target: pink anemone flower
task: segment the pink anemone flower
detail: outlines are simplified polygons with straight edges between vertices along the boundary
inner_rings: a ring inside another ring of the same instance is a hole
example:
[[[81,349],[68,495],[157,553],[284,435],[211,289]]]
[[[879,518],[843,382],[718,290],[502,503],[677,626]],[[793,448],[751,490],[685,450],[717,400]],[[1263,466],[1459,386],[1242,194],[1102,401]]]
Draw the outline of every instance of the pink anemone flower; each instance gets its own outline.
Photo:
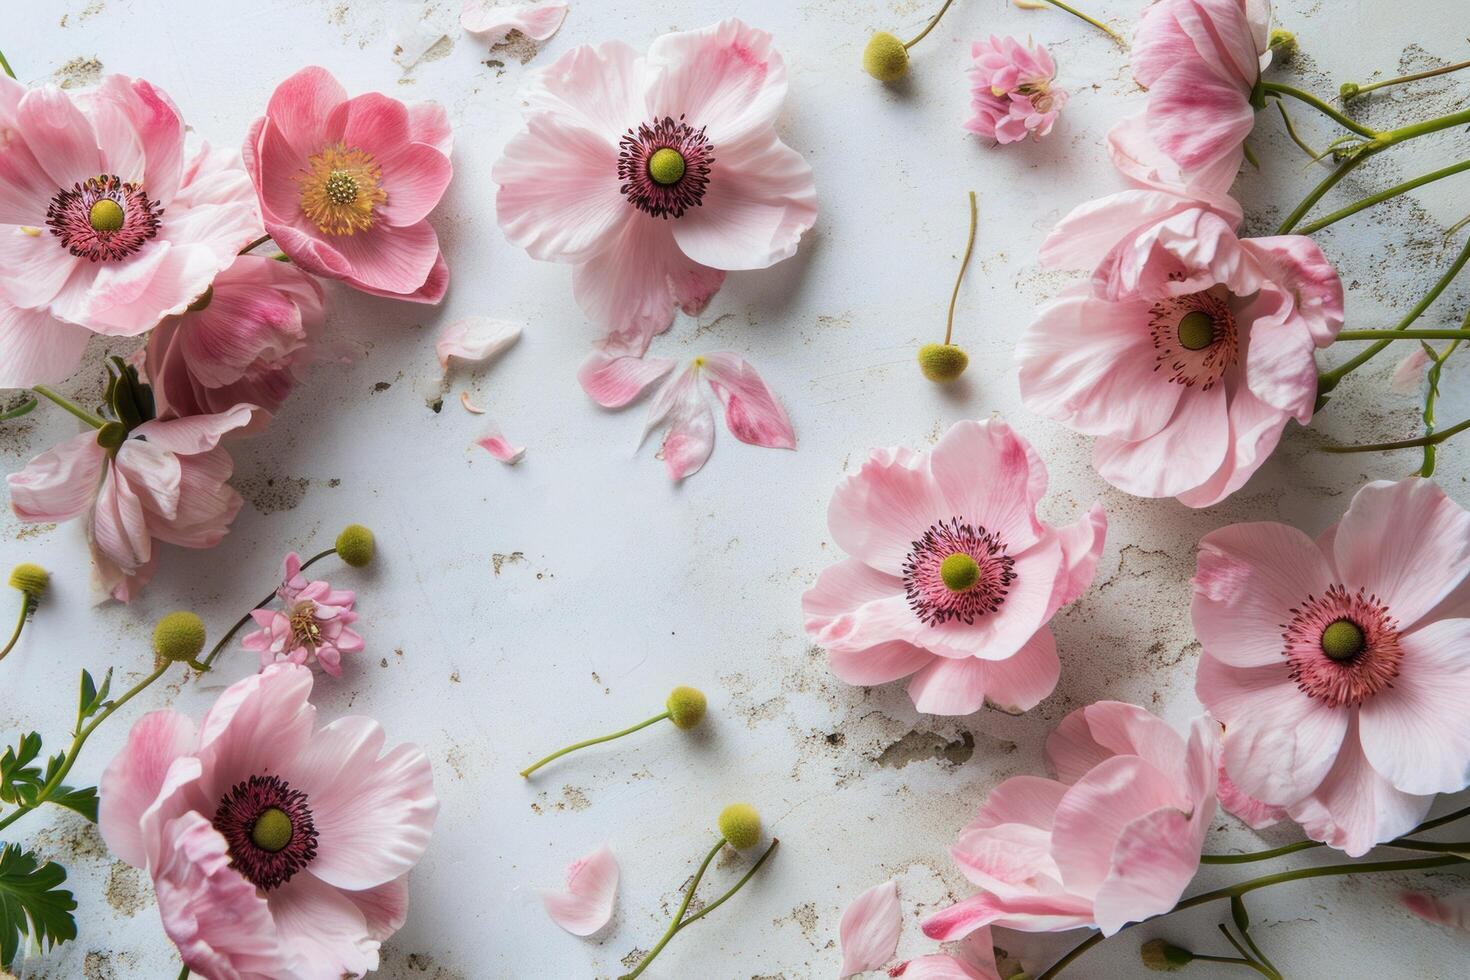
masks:
[[[28,90],[12,79],[0,78],[0,263],[0,387],[60,381],[76,369],[90,333],[123,336],[142,334],[166,315],[183,312],[256,232],[258,219],[246,176],[235,156],[203,147],[191,158],[184,153],[184,122],[166,95],[145,81],[110,74],[94,89],[72,94],[50,85]]]
[[[1131,56],[1135,80],[1149,90],[1146,120],[1150,139],[1190,178],[1201,176],[1222,190],[1230,184],[1243,159],[1243,145],[1255,122],[1251,96],[1269,59],[1269,26],[1271,14],[1270,0],[1160,0],[1144,10],[1134,36]]]
[[[416,745],[399,745],[384,752],[385,734],[374,720],[354,715],[317,728],[310,670],[281,663],[229,686],[197,727],[189,717],[166,709],[146,714],[134,726],[123,749],[105,770],[100,783],[99,830],[116,856],[151,875],[165,930],[193,974],[246,980],[291,977],[327,980],[363,975],[378,967],[380,944],[400,928],[407,917],[408,874],[426,850],[438,809],[429,759]]]
[[[265,115],[252,125],[244,147],[245,163],[257,191],[266,230],[290,259],[312,274],[341,280],[366,293],[428,303],[439,303],[448,287],[448,272],[436,234],[426,218],[440,200],[450,180],[452,135],[444,109],[430,102],[409,107],[378,92],[351,97],[327,70],[308,66],[280,84],[270,98]]]
[[[1110,484],[1140,497],[1175,497],[1192,508],[1213,505],[1242,487],[1276,448],[1289,418],[1305,424],[1311,421],[1317,395],[1316,350],[1329,346],[1343,325],[1343,291],[1338,275],[1319,247],[1303,235],[1240,240],[1206,208],[1183,209],[1153,233],[1119,245],[1136,285],[1112,298],[1098,297],[1098,285],[1071,288],[1041,310],[1016,347],[1022,399],[1028,409],[1096,438],[1093,465]]]
[[[359,616],[353,610],[356,595],[351,591],[334,589],[325,581],[309,580],[304,576],[299,555],[293,551],[284,558],[281,586],[276,590],[283,609],[252,609],[251,616],[260,629],[242,638],[242,647],[259,654],[262,668],[278,662],[301,664],[317,663],[330,675],[340,678],[342,654],[360,652],[364,646],[362,637],[350,628]]]
[[[1081,595],[1090,586],[1104,542],[1107,520],[1098,503],[1076,523],[1059,529],[1039,521],[1035,510],[1047,487],[1047,470],[1030,445],[1001,420],[956,422],[928,454],[898,448],[874,450],[861,470],[840,482],[827,513],[831,537],[850,557],[826,569],[802,598],[806,632],[826,650],[833,673],[850,684],[880,684],[913,675],[907,690],[919,712],[960,715],[976,712],[986,700],[1011,713],[1029,710],[1052,692],[1061,672],[1054,638],[1047,624],[1055,612]]]
[[[732,18],[706,29],[663,35],[641,56],[621,41],[576,48],[530,78],[522,94],[529,107],[526,127],[511,139],[492,171],[500,226],[509,240],[536,258],[574,264],[573,289],[580,306],[608,331],[611,353],[643,355],[652,337],[671,326],[676,305],[691,314],[701,311],[722,284],[727,270],[763,269],[791,256],[818,213],[811,167],[777,136],[774,125],[787,91],[786,68],[769,35]]]
[[[950,850],[962,873],[982,891],[932,916],[922,924],[926,936],[951,941],[990,924],[1028,932],[1050,932],[1096,926],[1104,936],[1172,908],[1196,873],[1204,840],[1216,811],[1215,782],[1220,747],[1212,719],[1196,718],[1187,741],[1160,719],[1141,708],[1118,702],[1099,702],[1070,713],[1046,741],[1046,755],[1057,779],[1022,775],[1008,779],[992,791],[977,816],[960,835]]]
[[[987,40],[972,44],[973,67],[969,72],[974,116],[966,125],[966,129],[1003,145],[1020,141],[1029,135],[1037,140],[1049,134],[1068,97],[1066,90],[1053,87],[1057,67],[1048,51],[1042,45],[1022,44],[1013,37],[1000,38],[993,35]]]
[[[97,577],[104,590],[118,601],[131,601],[152,578],[158,561],[157,542],[198,549],[214,547],[223,537],[244,502],[226,483],[233,471],[233,460],[220,443],[227,434],[257,430],[269,417],[251,405],[239,405],[227,412],[179,419],[147,421],[131,430],[120,446],[110,450],[99,443],[99,431],[90,429],[34,458],[21,470],[6,477],[16,518],[27,523],[58,523],[83,517]]]
[[[1280,806],[1312,837],[1356,856],[1413,828],[1424,818],[1436,793],[1458,792],[1470,781],[1470,584],[1470,515],[1431,481],[1415,478],[1395,482],[1374,482],[1359,490],[1341,520],[1315,541],[1292,527],[1272,522],[1230,525],[1201,540],[1190,615],[1203,649],[1195,685],[1198,697],[1225,729],[1223,760],[1228,777],[1242,792],[1265,804]]]
[[[313,359],[311,343],[324,320],[322,288],[299,268],[263,256],[243,255],[219,275],[204,296],[180,316],[166,318],[150,333],[143,366],[155,395],[159,418],[171,418],[223,412],[238,404],[252,404],[273,412],[280,407]]]

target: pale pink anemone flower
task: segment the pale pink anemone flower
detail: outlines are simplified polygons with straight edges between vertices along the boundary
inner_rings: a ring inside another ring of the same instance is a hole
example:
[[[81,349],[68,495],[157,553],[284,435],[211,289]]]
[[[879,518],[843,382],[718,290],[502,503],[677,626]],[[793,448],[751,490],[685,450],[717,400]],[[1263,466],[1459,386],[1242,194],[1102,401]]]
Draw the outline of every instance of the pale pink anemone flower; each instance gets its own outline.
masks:
[[[223,539],[244,501],[226,482],[233,472],[233,461],[220,442],[226,435],[259,430],[270,416],[250,405],[241,405],[223,413],[145,422],[130,431],[116,451],[99,445],[97,430],[88,430],[32,459],[25,468],[7,477],[14,514],[24,523],[59,523],[82,517],[99,583],[104,591],[119,601],[130,602],[152,578],[158,561],[157,542],[198,549],[213,547]]]
[[[1210,207],[1183,207],[1137,236],[1124,211],[1098,206],[1092,215],[1072,223],[1074,258],[1107,249],[1091,284],[1070,288],[1041,310],[1016,347],[1022,400],[1028,409],[1095,438],[1094,464],[1101,476],[1122,490],[1141,497],[1175,497],[1192,508],[1213,505],[1241,488],[1276,448],[1289,418],[1307,425],[1315,409],[1318,376],[1315,351],[1330,345],[1343,325],[1343,290],[1337,273],[1319,247],[1304,235],[1241,239]],[[1125,235],[1117,246],[1108,247],[1109,229]]]
[[[109,74],[95,88],[73,94],[51,85],[29,90],[12,79],[0,77],[0,329],[0,387],[20,387],[62,380],[75,370],[91,333],[121,336],[141,335],[165,315],[183,312],[256,233],[258,219],[248,180],[235,155],[202,147],[191,157],[185,156],[185,124],[166,95],[147,82]]]
[[[622,41],[576,48],[530,78],[521,94],[528,106],[526,128],[512,138],[492,170],[500,226],[509,240],[536,258],[574,264],[573,287],[577,302],[608,334],[603,346],[610,354],[642,356],[652,337],[670,327],[676,306],[691,314],[699,313],[722,284],[727,270],[763,269],[791,256],[818,213],[812,168],[777,136],[774,125],[787,93],[786,68],[769,35],[732,18],[705,29],[661,35],[643,57]]]
[[[252,125],[244,147],[245,163],[257,191],[266,230],[290,259],[312,274],[341,280],[366,293],[426,303],[439,303],[448,287],[448,272],[436,234],[426,218],[440,200],[450,180],[452,136],[445,110],[433,102],[407,106],[378,92],[351,97],[328,71],[308,66],[281,83],[270,98],[265,115]]]
[[[324,321],[323,297],[320,285],[300,269],[264,256],[243,255],[218,276],[204,296],[182,315],[166,318],[150,333],[143,364],[156,399],[158,418],[172,418],[223,412],[238,404],[252,404],[273,412],[279,408],[314,359],[312,344]]]
[[[363,638],[350,627],[359,616],[353,609],[356,594],[347,590],[334,590],[326,581],[306,579],[299,555],[292,551],[283,562],[282,583],[275,592],[282,604],[281,609],[255,609],[250,613],[259,629],[242,638],[242,648],[259,654],[262,669],[278,661],[306,665],[315,663],[332,676],[341,677],[341,655],[360,652],[364,647]]]
[[[1230,525],[1201,540],[1190,615],[1203,650],[1195,685],[1198,698],[1226,728],[1223,761],[1230,780],[1253,799],[1282,807],[1314,838],[1356,856],[1411,829],[1424,818],[1436,793],[1457,792],[1470,784],[1470,607],[1470,515],[1430,480],[1369,483],[1356,494],[1343,518],[1315,541],[1292,527],[1272,522]]]
[[[1061,670],[1048,620],[1090,586],[1104,542],[1107,520],[1099,503],[1074,524],[1057,529],[1038,520],[1035,507],[1045,493],[1048,473],[1033,448],[1001,420],[957,422],[927,454],[900,448],[874,450],[859,472],[844,477],[832,498],[827,517],[833,540],[851,557],[825,569],[803,597],[806,632],[827,653],[833,673],[850,684],[875,685],[913,675],[907,691],[919,712],[962,716],[979,710],[986,701],[1008,712],[1028,711],[1054,690]]]
[[[1023,44],[1013,37],[1000,38],[993,35],[986,41],[973,42],[972,49],[973,67],[968,73],[971,82],[974,117],[967,122],[965,129],[1003,145],[1020,141],[1028,136],[1038,140],[1049,134],[1068,97],[1067,91],[1053,86],[1057,68],[1048,51],[1041,45]]]
[[[1127,925],[1171,910],[1196,873],[1204,840],[1216,811],[1215,782],[1220,748],[1213,720],[1202,717],[1193,722],[1187,742],[1157,716],[1130,704],[1104,701],[1070,713],[1046,741],[1046,755],[1057,779],[1026,776],[1011,777],[991,792],[975,820],[962,832],[950,850],[962,873],[982,890],[924,921],[924,934],[939,941],[959,938],[979,927],[993,925],[1029,932],[1052,932],[1093,926],[1109,937]]]
[[[229,686],[197,727],[187,716],[167,710],[148,713],[135,724],[123,749],[105,771],[100,782],[99,829],[114,855],[151,875],[164,928],[192,973],[211,978],[333,980],[377,969],[380,944],[400,928],[407,917],[408,875],[426,850],[438,810],[429,760],[419,747],[406,744],[384,751],[385,733],[373,719],[352,715],[317,728],[310,670],[281,663]]]
[[[1243,145],[1254,124],[1255,109],[1250,98],[1269,59],[1270,0],[1161,0],[1144,9],[1133,39],[1132,63],[1135,80],[1149,90],[1145,119],[1150,138],[1188,179],[1200,179],[1222,191],[1230,185],[1243,160]]]

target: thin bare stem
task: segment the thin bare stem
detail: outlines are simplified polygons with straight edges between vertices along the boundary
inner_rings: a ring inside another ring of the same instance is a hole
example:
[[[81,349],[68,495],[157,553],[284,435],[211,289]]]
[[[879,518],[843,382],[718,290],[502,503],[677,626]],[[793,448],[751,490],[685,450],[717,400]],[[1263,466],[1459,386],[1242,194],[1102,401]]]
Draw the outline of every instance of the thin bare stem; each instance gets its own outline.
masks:
[[[1387,79],[1363,85],[1359,85],[1347,96],[1342,100],[1345,102],[1369,92],[1394,85],[1407,83],[1450,73],[1470,67],[1470,61],[1463,61],[1458,63]]]
[[[945,0],[944,4],[938,12],[928,23],[922,32],[902,46],[906,49],[911,48],[925,37],[937,24],[947,11],[953,2],[953,0]]]
[[[972,254],[976,235],[978,219],[977,199],[975,191],[969,191],[970,222],[967,242],[958,275],[953,288],[949,305],[944,344],[949,345],[951,341],[954,317],[958,294]]]

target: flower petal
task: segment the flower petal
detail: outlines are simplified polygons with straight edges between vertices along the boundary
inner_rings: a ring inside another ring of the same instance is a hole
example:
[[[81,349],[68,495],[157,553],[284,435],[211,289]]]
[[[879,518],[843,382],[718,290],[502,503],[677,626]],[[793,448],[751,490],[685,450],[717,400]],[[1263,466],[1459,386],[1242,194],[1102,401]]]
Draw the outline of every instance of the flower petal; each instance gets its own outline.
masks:
[[[868,889],[848,906],[840,919],[839,938],[842,955],[841,978],[881,968],[892,960],[896,952],[902,921],[896,882],[891,880]]]
[[[486,450],[498,460],[509,465],[513,465],[519,462],[524,456],[527,449],[523,446],[517,446],[510,443],[501,431],[498,425],[492,421],[488,425],[480,437],[475,440],[475,444]]]
[[[1441,897],[1422,892],[1402,892],[1400,898],[1401,903],[1411,912],[1429,922],[1470,933],[1470,892]]]
[[[539,260],[580,261],[607,247],[626,223],[645,217],[632,210],[619,191],[617,145],[600,134],[565,122],[548,114],[531,117],[525,130],[512,137],[490,174],[496,186],[496,207],[499,223],[508,240]]]
[[[19,471],[7,476],[12,508],[18,519],[28,523],[49,522],[60,523],[79,517],[91,507],[108,460],[108,452],[97,444],[95,430],[88,430],[38,455]]]
[[[660,35],[650,46],[646,62],[654,77],[650,86],[649,105],[653,118],[686,116],[696,124],[706,128],[724,163],[724,150],[746,136],[771,129],[788,91],[786,67],[769,34],[731,18],[706,28]]]
[[[677,482],[698,471],[707,460],[713,448],[714,432],[713,413],[697,386],[698,369],[692,365],[680,375],[665,382],[650,404],[642,440],[655,428],[666,423],[668,427],[659,453],[671,478]]]
[[[1205,482],[1219,467],[1229,448],[1229,428],[1225,389],[1218,385],[1208,391],[1190,390],[1182,396],[1169,423],[1157,434],[1136,442],[1104,437],[1094,445],[1094,464],[1099,474],[1111,484],[1131,494],[1144,497],[1166,497],[1185,493]]]
[[[512,30],[517,30],[536,41],[544,41],[553,36],[563,23],[569,8],[565,2],[549,2],[501,5],[485,0],[465,0],[461,15],[461,25],[465,31],[479,35],[482,41],[493,46],[503,42]]]
[[[125,745],[104,771],[99,784],[98,828],[111,851],[123,860],[139,868],[146,867],[147,853],[140,824],[143,814],[159,795],[165,775],[175,759],[191,751],[197,743],[197,733],[193,723],[187,716],[168,710],[159,710],[144,715],[132,726]]]
[[[620,408],[637,399],[653,384],[669,373],[677,363],[669,359],[632,356],[615,356],[602,351],[594,351],[583,364],[578,373],[578,379],[587,395],[596,403],[607,408]]]
[[[522,325],[483,316],[470,316],[453,321],[442,331],[436,342],[436,351],[441,368],[447,373],[451,356],[477,363],[494,358],[515,343],[521,337]]]
[[[717,352],[700,357],[711,387],[724,407],[726,425],[730,432],[743,442],[763,447],[794,449],[796,445],[795,434],[783,408],[757,372],[742,358],[730,352]]]
[[[586,937],[602,929],[610,920],[613,914],[619,877],[619,868],[609,848],[605,844],[593,852],[572,862],[566,869],[565,890],[539,889],[539,894],[548,914],[557,925],[571,934]]]
[[[283,957],[292,967],[282,975],[324,979],[345,976],[362,976],[378,967],[380,942],[371,937],[364,913],[345,892],[324,882],[308,871],[299,874],[265,895],[282,941]]]
[[[1464,709],[1470,702],[1470,619],[1456,619],[1429,623],[1399,638],[1405,656],[1393,683],[1363,702],[1358,713],[1362,750],[1372,767],[1399,790],[1416,795],[1457,792],[1470,785],[1470,713]]]

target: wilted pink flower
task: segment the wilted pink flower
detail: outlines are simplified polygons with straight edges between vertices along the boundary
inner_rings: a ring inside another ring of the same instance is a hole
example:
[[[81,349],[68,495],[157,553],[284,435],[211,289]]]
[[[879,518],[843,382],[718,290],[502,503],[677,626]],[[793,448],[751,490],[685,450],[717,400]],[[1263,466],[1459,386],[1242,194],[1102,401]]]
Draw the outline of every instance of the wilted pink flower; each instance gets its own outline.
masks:
[[[691,314],[702,310],[730,270],[765,268],[791,256],[816,216],[815,188],[810,166],[778,137],[773,126],[787,92],[786,68],[769,35],[731,19],[702,30],[667,34],[655,40],[645,57],[620,41],[576,48],[530,78],[521,96],[529,104],[526,128],[511,139],[493,170],[499,224],[509,240],[536,258],[574,264],[573,289],[580,306],[609,332],[612,354],[643,355],[651,338],[671,325],[676,305]]]
[[[100,585],[114,598],[127,603],[150,581],[157,564],[156,541],[191,548],[211,548],[224,537],[243,500],[227,485],[234,463],[220,442],[225,435],[259,427],[269,416],[250,405],[241,405],[223,413],[145,422],[130,431],[119,448],[111,451],[98,443],[98,431],[90,429],[34,458],[24,469],[7,477],[13,511],[23,523],[62,522],[83,517]]]
[[[1250,97],[1269,58],[1270,3],[1265,0],[1160,0],[1143,11],[1131,46],[1134,78],[1149,91],[1146,118],[1149,137],[1191,180],[1202,177],[1218,191],[1228,188],[1243,158],[1243,145],[1253,126],[1255,110]]]
[[[986,41],[974,42],[972,46],[973,67],[969,72],[974,116],[965,126],[970,131],[1003,144],[1017,142],[1029,135],[1037,139],[1049,134],[1068,97],[1068,92],[1052,85],[1056,72],[1055,64],[1048,51],[1041,45],[1023,44],[1013,37],[1000,38],[993,35]]]
[[[1230,525],[1202,539],[1190,613],[1203,650],[1196,682],[1196,695],[1226,728],[1223,757],[1227,775],[1241,791],[1264,803],[1283,806],[1309,835],[1356,856],[1409,830],[1424,818],[1436,793],[1460,791],[1470,778],[1470,617],[1470,515],[1430,480],[1369,483],[1357,493],[1342,520],[1315,541],[1290,526],[1270,522]]]
[[[141,334],[167,314],[183,312],[256,232],[258,219],[245,175],[234,155],[202,148],[189,160],[184,151],[184,122],[167,96],[147,82],[109,74],[96,88],[73,94],[51,85],[29,90],[12,79],[0,77],[0,187],[0,299],[15,309],[0,315],[0,386],[22,386],[60,380],[76,369],[89,332],[126,336]]]
[[[605,844],[593,852],[572,862],[565,870],[565,890],[538,889],[547,913],[557,925],[571,934],[583,937],[593,935],[610,921],[615,905],[620,870],[611,851]]]
[[[100,786],[99,828],[110,849],[121,859],[151,874],[165,930],[191,971],[202,977],[359,977],[379,966],[379,945],[401,927],[407,915],[408,874],[425,852],[438,809],[429,761],[417,746],[400,745],[384,752],[385,732],[369,717],[347,717],[317,728],[310,670],[281,663],[228,687],[197,728],[188,717],[168,710],[148,713],[135,724],[125,746],[104,772]]]
[[[315,275],[339,279],[366,293],[437,304],[447,290],[448,274],[435,231],[425,218],[439,202],[453,174],[449,156],[453,138],[444,109],[430,102],[411,107],[377,92],[351,97],[323,67],[307,67],[284,81],[271,96],[265,116],[253,123],[244,147],[245,162],[258,194],[266,230],[291,260]]]
[[[315,280],[292,265],[261,256],[243,255],[221,273],[191,311],[164,320],[150,333],[143,367],[154,392],[160,419],[224,412],[238,404],[252,404],[275,412],[313,361],[312,341],[324,322],[322,292]]]
[[[1001,420],[956,422],[928,454],[898,448],[874,450],[862,468],[839,483],[827,515],[834,542],[852,556],[826,569],[802,598],[807,634],[826,650],[832,670],[847,683],[872,685],[914,675],[907,689],[918,711],[937,714],[970,714],[986,701],[1012,712],[1028,711],[1053,691],[1061,671],[1049,623],[1056,610],[1080,596],[1090,584],[1104,543],[1107,518],[1097,503],[1079,522],[1059,529],[1040,522],[1035,510],[1047,487],[1047,470],[1030,445]]]
[[[1173,496],[1191,507],[1211,506],[1240,488],[1269,457],[1291,417],[1305,425],[1312,418],[1317,392],[1316,350],[1330,344],[1343,324],[1343,292],[1337,273],[1320,249],[1303,235],[1239,240],[1212,210],[1186,207],[1139,238],[1125,240],[1114,252],[1118,266],[1131,269],[1115,299],[1099,297],[1099,283],[1072,288],[1042,309],[1017,346],[1021,395],[1028,409],[1096,438],[1093,463],[1104,478],[1126,492],[1145,497]],[[1099,224],[1114,220],[1098,212]]]
[[[302,574],[300,557],[292,551],[284,560],[282,585],[276,590],[282,609],[252,609],[251,616],[260,629],[243,637],[242,647],[259,654],[262,668],[281,662],[300,664],[318,663],[330,676],[341,677],[341,654],[361,652],[364,645],[362,637],[349,627],[358,618],[353,609],[355,593],[345,590],[333,590],[326,581],[309,580]]]
[[[1156,716],[1134,705],[1101,701],[1069,714],[1047,740],[1046,753],[1057,780],[1023,775],[1006,780],[990,794],[976,819],[961,834],[950,851],[965,876],[982,889],[975,895],[930,917],[923,925],[925,934],[940,941],[958,938],[981,926],[994,925],[1030,932],[1053,932],[1094,925],[1106,936],[1172,908],[1196,872],[1204,839],[1216,811],[1215,782],[1219,748],[1210,718],[1196,719],[1187,742]]]

